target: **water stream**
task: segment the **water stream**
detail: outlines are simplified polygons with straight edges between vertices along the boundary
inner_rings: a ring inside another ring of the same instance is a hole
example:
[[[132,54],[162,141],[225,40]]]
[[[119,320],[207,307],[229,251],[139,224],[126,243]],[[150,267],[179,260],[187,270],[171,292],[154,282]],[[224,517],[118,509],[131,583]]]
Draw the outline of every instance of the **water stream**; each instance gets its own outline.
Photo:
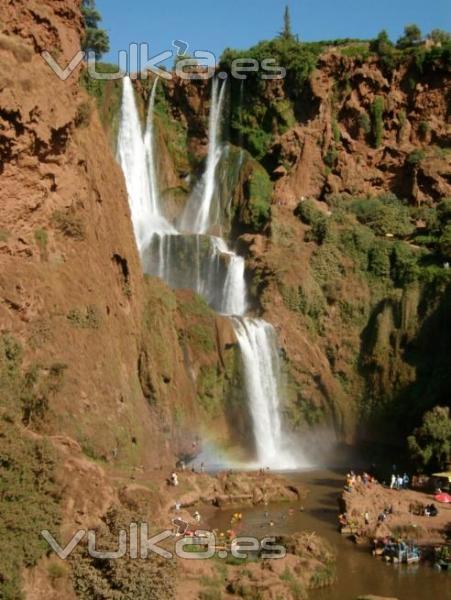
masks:
[[[288,475],[295,486],[308,491],[307,497],[302,502],[272,504],[268,507],[263,505],[240,508],[244,518],[238,527],[235,523],[233,528],[239,536],[254,536],[261,539],[267,536],[287,535],[302,531],[315,532],[330,543],[337,556],[337,582],[332,586],[309,591],[309,600],[352,600],[369,594],[401,600],[425,600],[429,598],[446,598],[449,582],[449,572],[438,573],[430,566],[402,564],[398,565],[388,564],[373,557],[367,547],[356,545],[338,532],[337,521],[337,499],[342,492],[345,473],[341,468],[302,471]],[[237,508],[215,511],[209,522],[209,528],[227,531],[230,527],[231,519]]]
[[[134,229],[145,272],[162,278],[171,288],[189,288],[201,295],[214,310],[231,318],[243,359],[246,393],[252,419],[256,453],[255,465],[283,469],[296,468],[297,462],[285,439],[280,412],[280,364],[275,332],[272,326],[263,320],[246,316],[248,306],[244,259],[231,250],[223,238],[211,234],[212,229],[222,229],[222,220],[217,181],[217,168],[222,156],[221,129],[226,86],[214,79],[212,86],[209,122],[209,143],[205,172],[191,194],[177,228],[167,221],[160,203],[155,153],[154,110],[158,79],[154,82],[149,103],[146,129],[143,135],[130,78],[124,80],[121,120],[118,142],[118,158],[124,172]]]

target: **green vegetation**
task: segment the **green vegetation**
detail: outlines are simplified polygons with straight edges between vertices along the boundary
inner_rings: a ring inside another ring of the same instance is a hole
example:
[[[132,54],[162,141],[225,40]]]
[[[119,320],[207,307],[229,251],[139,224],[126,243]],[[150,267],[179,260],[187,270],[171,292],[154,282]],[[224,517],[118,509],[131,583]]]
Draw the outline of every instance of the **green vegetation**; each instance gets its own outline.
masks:
[[[115,149],[117,141],[117,136],[120,118],[120,112],[122,93],[122,84],[121,80],[116,80],[96,79],[91,77],[87,69],[83,69],[80,76],[80,82],[90,96],[95,98],[101,122],[104,128],[109,134],[111,146]],[[88,102],[84,102],[77,108],[76,125],[79,127],[83,127],[90,122],[92,110]],[[117,73],[118,69],[117,65],[96,62],[96,72],[101,73],[110,74]]]
[[[47,254],[48,234],[45,229],[38,229],[34,231],[34,236],[39,248],[41,259],[43,261],[47,260]]]
[[[414,166],[418,165],[425,157],[425,152],[422,150],[419,149],[412,151],[408,156],[406,160],[409,165]]]
[[[422,40],[422,34],[420,29],[416,24],[413,24],[405,26],[404,31],[404,35],[399,38],[397,42],[397,48],[402,49],[410,48],[419,45]]]
[[[429,132],[430,128],[429,123],[425,121],[421,121],[419,124],[418,128],[418,132],[422,139],[424,140]]]
[[[396,237],[406,237],[412,234],[414,230],[414,226],[408,206],[400,201],[393,194],[387,194],[376,198],[372,197],[352,200],[349,206],[349,210],[355,214],[360,223],[369,227],[377,235],[384,236],[390,234]]]
[[[380,147],[383,138],[384,126],[383,118],[384,108],[384,99],[380,96],[376,96],[376,97],[371,108],[372,128],[375,149],[376,148]]]
[[[280,34],[281,39],[289,40],[293,39],[293,35],[292,28],[290,10],[288,4],[285,8],[284,15],[284,26],[282,31]]]
[[[281,84],[284,94],[284,101],[274,99],[274,95],[268,93],[268,83],[261,78],[261,73],[248,73],[247,81],[235,82],[231,88],[231,139],[233,143],[245,147],[257,160],[265,162],[268,158],[268,153],[276,136],[284,133],[291,125],[293,115],[302,114],[301,100],[312,72],[315,68],[322,52],[332,46],[339,47],[341,55],[362,62],[373,56],[378,57],[387,76],[397,67],[402,64],[406,65],[413,88],[425,69],[439,65],[445,67],[451,63],[451,39],[445,32],[431,32],[429,39],[433,42],[433,47],[426,47],[422,42],[421,32],[414,26],[407,26],[405,34],[395,46],[385,31],[381,31],[375,40],[329,40],[311,43],[301,42],[292,34],[289,16],[287,12],[283,32],[272,40],[264,41],[245,51],[227,49],[221,58],[220,69],[230,73],[233,63],[236,59],[253,59],[261,65],[263,61],[274,60],[276,65],[286,70],[286,76]],[[380,147],[384,133],[384,100],[382,96],[377,96],[368,117],[362,116],[359,123],[366,136],[372,131],[372,142],[376,148]],[[328,169],[333,169],[338,154],[335,146],[326,154],[325,161]],[[334,131],[335,145],[339,142],[338,131]],[[278,106],[281,102],[286,103],[282,112]],[[348,84],[344,89],[350,89]]]
[[[315,207],[314,203],[310,200],[306,200],[299,203],[295,213],[304,223],[311,226],[311,228],[306,234],[305,241],[313,241],[320,245],[325,242],[329,234],[329,222],[326,214]]]
[[[81,310],[77,308],[73,309],[67,314],[67,318],[70,323],[75,327],[86,329],[99,329],[101,322],[100,312],[95,305],[88,305],[85,310]]]
[[[175,597],[175,586],[177,578],[175,561],[149,557],[145,560],[132,559],[127,555],[117,560],[99,560],[89,556],[87,548],[81,544],[71,556],[72,580],[77,596],[82,600],[91,600],[95,598],[113,598],[119,600],[168,600]],[[137,515],[123,509],[109,511],[96,531],[101,547],[117,549],[117,542],[120,529],[127,530],[132,522],[139,523],[143,522],[147,523],[151,520],[145,515]],[[149,532],[149,537],[156,533]]]
[[[268,173],[261,167],[256,165],[250,177],[249,186],[249,196],[248,207],[250,224],[255,231],[260,231],[269,219],[270,213],[272,190],[272,186]]]
[[[85,34],[81,46],[84,51],[94,51],[96,58],[100,58],[105,53],[109,51],[109,38],[106,31],[98,27],[98,23],[103,19],[100,14],[96,9],[95,0],[82,0],[82,11],[85,27]]]
[[[344,56],[364,62],[369,58],[370,54],[369,44],[368,43],[364,44],[359,44],[347,46],[341,49],[342,56]]]
[[[199,323],[188,327],[187,332],[187,336],[189,341],[198,349],[202,352],[208,354],[214,351],[216,346],[214,335],[214,331],[211,328]]]
[[[444,407],[436,406],[432,410],[425,413],[423,419],[421,426],[414,430],[413,434],[408,437],[408,443],[409,449],[421,469],[433,469],[442,470],[446,469],[451,458],[451,420],[449,407]]]
[[[7,230],[3,229],[0,229],[0,242],[7,242],[9,238],[10,234]]]
[[[85,228],[84,223],[80,216],[78,216],[72,208],[67,210],[55,210],[52,215],[52,223],[56,229],[64,235],[77,241],[81,241],[85,239]]]
[[[174,165],[178,173],[183,177],[192,170],[194,170],[199,166],[194,157],[188,148],[188,134],[187,127],[183,125],[179,118],[175,118],[171,110],[171,106],[166,96],[166,89],[163,84],[159,84],[157,89],[155,103],[155,124],[159,132],[164,138],[166,146],[174,162]],[[181,190],[186,194],[187,189]]]
[[[5,333],[0,336],[0,393],[2,397],[2,405],[0,411],[0,438],[1,442],[0,471],[0,535],[3,544],[0,556],[0,596],[5,600],[17,600],[23,597],[21,590],[21,573],[23,568],[34,566],[39,558],[48,550],[48,545],[40,534],[41,530],[48,529],[56,535],[61,519],[59,504],[59,489],[55,479],[56,458],[51,447],[44,438],[30,435],[22,426],[31,392],[28,374],[23,371],[21,345],[10,335]],[[42,395],[42,389],[38,395]]]
[[[292,34],[282,35],[272,40],[262,42],[248,50],[242,51],[227,49],[221,58],[220,69],[231,72],[233,61],[239,59],[253,59],[272,67],[277,65],[286,69],[286,77],[283,84],[286,92],[286,100],[272,100],[268,102],[266,91],[267,83],[256,73],[249,73],[249,78],[244,84],[246,94],[242,94],[241,82],[232,85],[231,122],[232,142],[243,146],[258,160],[263,159],[270,147],[275,135],[285,132],[292,125],[296,101],[302,94],[305,84],[316,65],[323,46],[322,44],[310,44],[299,42]]]
[[[287,566],[280,576],[280,580],[286,582],[290,590],[291,597],[295,600],[305,600],[307,597],[307,593],[302,584],[293,572]]]

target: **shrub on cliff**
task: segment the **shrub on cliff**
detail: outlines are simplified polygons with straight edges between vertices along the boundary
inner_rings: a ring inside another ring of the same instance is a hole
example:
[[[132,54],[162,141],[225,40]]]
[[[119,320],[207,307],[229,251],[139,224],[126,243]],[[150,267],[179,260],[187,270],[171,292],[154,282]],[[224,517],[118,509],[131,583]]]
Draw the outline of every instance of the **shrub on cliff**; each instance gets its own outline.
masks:
[[[445,469],[451,459],[451,420],[449,407],[443,407],[437,406],[424,414],[421,426],[414,430],[413,434],[407,438],[409,449],[421,469]]]
[[[56,459],[50,445],[43,439],[31,436],[22,428],[21,397],[27,384],[22,371],[22,351],[18,342],[11,335],[3,334],[0,338],[0,395],[2,399],[0,414],[0,442],[1,446],[0,465],[0,537],[2,541],[2,550],[0,554],[0,597],[5,600],[15,600],[22,598],[21,587],[21,573],[24,567],[32,567],[48,548],[47,544],[40,534],[41,530],[48,529],[56,533],[60,522],[59,493],[55,478]]]
[[[268,174],[264,168],[257,162],[249,157],[243,168],[244,178],[244,202],[235,207],[235,212],[234,219],[239,226],[257,232],[263,230],[269,221],[271,212],[272,184]]]
[[[375,198],[359,198],[352,201],[349,208],[357,217],[360,223],[366,225],[378,235],[384,236],[391,234],[397,237],[405,237],[411,235],[415,228],[411,218],[409,208],[393,195],[388,194]]]
[[[130,600],[168,600],[175,597],[175,587],[177,579],[176,565],[174,561],[150,557],[146,559],[132,559],[128,555],[116,560],[101,560],[90,557],[85,545],[80,544],[71,556],[71,562],[74,588],[78,597],[82,600],[101,599]],[[146,515],[136,515],[123,508],[113,508],[107,514],[96,529],[97,534],[105,548],[117,548],[117,542],[120,530],[128,530],[130,523],[150,522]]]
[[[439,245],[440,251],[444,258],[451,261],[451,224],[446,225],[439,240]]]
[[[311,230],[306,233],[305,241],[314,241],[320,245],[325,242],[330,232],[328,217],[321,211],[317,208],[311,200],[304,200],[299,203],[294,213],[306,224],[311,226]]]
[[[376,97],[371,108],[372,124],[374,143],[375,148],[377,148],[381,145],[383,137],[384,127],[383,117],[384,109],[384,99],[380,96],[376,96]]]

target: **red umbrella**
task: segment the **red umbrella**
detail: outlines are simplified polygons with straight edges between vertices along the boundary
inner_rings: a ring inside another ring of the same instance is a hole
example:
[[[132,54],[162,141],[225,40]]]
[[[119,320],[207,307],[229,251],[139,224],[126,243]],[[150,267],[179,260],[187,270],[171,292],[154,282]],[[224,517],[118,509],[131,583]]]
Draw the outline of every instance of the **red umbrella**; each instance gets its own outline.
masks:
[[[451,495],[450,495],[446,493],[439,493],[441,494],[437,494],[434,498],[437,502],[444,503],[451,503]]]

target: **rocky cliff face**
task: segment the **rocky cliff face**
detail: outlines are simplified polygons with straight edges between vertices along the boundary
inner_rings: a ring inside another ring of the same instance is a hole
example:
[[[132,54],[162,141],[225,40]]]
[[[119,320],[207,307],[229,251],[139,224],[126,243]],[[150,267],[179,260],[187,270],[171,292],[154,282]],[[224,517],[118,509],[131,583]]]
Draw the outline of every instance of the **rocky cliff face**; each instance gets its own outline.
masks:
[[[365,61],[344,56],[337,50],[331,50],[321,57],[299,102],[299,110],[306,106],[301,121],[277,140],[266,159],[276,166],[274,175],[280,178],[276,187],[276,194],[294,204],[303,196],[322,198],[329,194],[374,195],[389,191],[400,197],[417,202],[437,200],[451,193],[449,176],[450,158],[440,151],[449,144],[449,101],[451,84],[447,67],[440,65],[426,69],[418,82],[410,64],[404,64],[390,74],[386,73],[377,59],[369,58]]]
[[[4,2],[0,8],[0,325],[1,455],[10,457],[2,463],[2,481],[9,481],[10,495],[25,469],[39,469],[41,445],[52,454],[48,470],[35,477],[50,479],[36,487],[19,486],[14,501],[30,507],[31,513],[15,517],[15,527],[21,519],[37,529],[61,523],[71,531],[75,523],[92,524],[119,500],[109,474],[129,474],[156,467],[172,467],[177,455],[192,452],[192,444],[200,433],[198,421],[208,424],[215,419],[225,441],[230,439],[229,422],[233,415],[233,399],[228,392],[232,378],[240,375],[230,326],[189,294],[174,295],[163,283],[143,276],[133,234],[124,181],[103,127],[94,100],[81,88],[79,70],[63,83],[51,70],[39,53],[46,49],[64,67],[79,49],[82,27],[78,0],[48,0],[40,2]],[[0,580],[14,596],[19,586],[18,569],[25,562],[20,535],[8,534],[15,542],[5,553],[12,565],[0,564]],[[45,569],[28,590],[30,597],[54,597]],[[30,566],[45,548],[38,545],[27,559]],[[2,493],[2,514],[7,515],[11,504]],[[228,416],[219,405],[232,401]],[[88,502],[86,498],[98,498],[98,504]]]

